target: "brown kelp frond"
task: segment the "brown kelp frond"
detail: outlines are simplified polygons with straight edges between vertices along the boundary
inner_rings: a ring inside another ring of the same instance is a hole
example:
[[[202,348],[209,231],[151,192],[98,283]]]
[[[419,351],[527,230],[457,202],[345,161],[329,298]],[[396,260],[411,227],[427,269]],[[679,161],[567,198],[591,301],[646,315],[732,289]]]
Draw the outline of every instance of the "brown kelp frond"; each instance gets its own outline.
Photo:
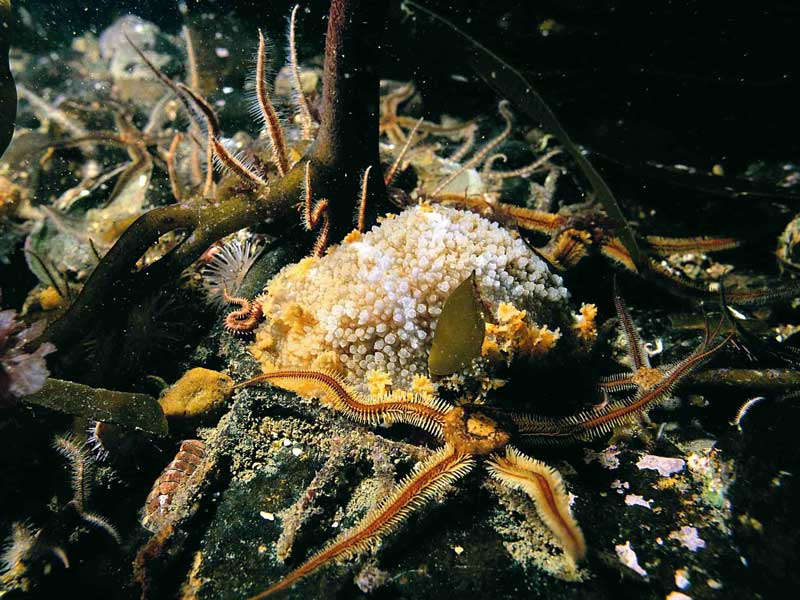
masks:
[[[93,526],[106,532],[109,536],[113,538],[117,544],[121,544],[122,540],[118,531],[111,523],[108,519],[95,513],[81,511],[79,514],[82,520]]]
[[[616,288],[616,278],[614,284],[614,304],[621,330],[624,336],[626,343],[628,355],[632,362],[634,370],[644,367],[651,367],[649,358],[642,345],[640,337],[623,298]]]
[[[738,248],[741,244],[740,240],[733,238],[714,238],[705,236],[689,238],[676,238],[657,236],[646,236],[646,240],[648,249],[657,254],[664,256],[683,253],[708,253]]]
[[[266,69],[266,42],[261,30],[259,28],[259,44],[257,53],[256,76],[256,95],[261,116],[271,144],[272,159],[278,171],[279,176],[284,176],[289,169],[287,154],[283,130],[276,111],[270,99],[265,73]]]
[[[91,493],[93,461],[92,457],[85,445],[79,442],[71,436],[65,435],[59,435],[54,438],[53,443],[54,448],[67,460],[71,470],[71,484],[73,496],[72,502],[78,511],[82,512]]]
[[[294,369],[265,373],[237,385],[236,388],[246,387],[263,382],[271,383],[306,396],[318,397],[323,405],[330,407],[356,422],[372,426],[381,425],[388,426],[395,423],[411,424],[441,439],[446,415],[453,407],[439,398],[429,398],[416,394],[388,395],[374,396],[361,393],[345,382],[338,374],[327,371],[314,371],[302,369]]]
[[[301,139],[305,140],[309,140],[313,139],[314,127],[314,121],[311,115],[310,106],[303,90],[300,75],[296,49],[296,38],[295,34],[296,26],[296,15],[300,5],[295,5],[291,13],[288,37],[288,49],[289,61],[293,90],[293,97],[296,107],[297,115],[301,128]]]
[[[393,182],[397,172],[413,142],[415,141],[417,133],[424,119],[420,118],[413,127],[408,136],[400,151],[384,177],[384,182],[387,187]]]
[[[575,561],[581,561],[586,555],[586,546],[583,534],[569,509],[569,497],[565,489],[563,479],[557,471],[540,461],[528,457],[511,446],[507,446],[505,456],[495,454],[488,460],[487,469],[492,476],[507,487],[525,492],[534,502],[537,512],[542,520],[553,533],[565,552]]]
[[[436,186],[430,194],[435,196],[437,194],[464,172],[470,169],[481,165],[488,156],[502,143],[509,137],[512,129],[512,117],[508,100],[502,100],[498,106],[498,110],[505,122],[505,126],[501,132],[482,147],[471,157],[467,160],[456,170]]]
[[[345,560],[375,548],[380,541],[403,525],[413,513],[448,491],[456,481],[463,478],[474,466],[474,460],[469,456],[457,453],[452,447],[446,446],[416,468],[397,485],[394,492],[384,500],[355,527],[342,535],[280,581],[249,600],[258,600],[290,586],[325,565],[335,561]]]

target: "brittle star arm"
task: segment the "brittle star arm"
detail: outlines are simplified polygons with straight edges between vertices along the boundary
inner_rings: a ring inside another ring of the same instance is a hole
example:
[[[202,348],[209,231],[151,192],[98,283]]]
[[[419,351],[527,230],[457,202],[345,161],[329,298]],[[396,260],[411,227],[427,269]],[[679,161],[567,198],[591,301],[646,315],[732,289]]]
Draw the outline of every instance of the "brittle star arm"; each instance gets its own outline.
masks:
[[[249,600],[258,600],[288,587],[325,565],[335,561],[341,561],[372,549],[384,538],[396,530],[415,512],[450,489],[454,483],[465,476],[476,464],[471,456],[456,451],[452,446],[446,445],[404,478],[390,495],[385,499],[357,525],[343,534],[281,580]]]
[[[208,141],[220,166],[226,168],[246,182],[261,186],[266,186],[266,180],[257,173],[253,166],[246,163],[243,159],[227,149],[220,141],[221,130],[217,115],[205,99],[183,84],[179,83],[175,86],[184,95],[188,103],[204,118],[208,131]]]
[[[705,339],[697,350],[684,360],[668,367],[663,370],[661,379],[648,388],[642,388],[631,398],[611,403],[596,410],[584,411],[571,416],[559,418],[540,417],[535,415],[510,415],[524,441],[532,443],[552,443],[592,439],[621,427],[635,426],[639,423],[641,416],[668,398],[676,387],[733,338],[729,335],[710,349]]]
[[[279,176],[283,177],[290,168],[288,160],[285,139],[282,127],[276,111],[270,99],[265,75],[266,67],[266,43],[261,30],[259,28],[259,44],[257,54],[256,79],[256,93],[259,112],[267,132],[271,145],[272,159],[278,171]]]
[[[488,460],[487,469],[492,477],[507,487],[525,492],[534,502],[537,512],[542,520],[552,532],[568,556],[577,562],[583,559],[586,553],[586,546],[583,534],[569,509],[569,500],[562,477],[556,470],[542,462],[527,456],[511,446],[506,446],[505,455],[494,454]]]
[[[668,256],[672,254],[691,253],[708,253],[715,252],[737,248],[741,245],[741,241],[734,238],[727,237],[723,238],[716,238],[703,236],[687,238],[677,238],[658,236],[646,236],[645,240],[648,247],[653,253],[664,256]]]
[[[215,156],[220,166],[226,168],[245,181],[260,186],[266,186],[266,181],[253,167],[231,152],[219,141],[221,130],[218,117],[206,100],[200,95],[188,86],[182,83],[175,83],[156,67],[132,41],[126,36],[129,42],[139,56],[162,83],[174,92],[191,117],[193,123],[204,125],[207,133],[207,166],[206,181],[204,187],[204,195],[209,196],[213,187],[211,158]],[[257,86],[257,91],[260,108],[264,110],[271,107],[266,91],[266,85],[262,77],[262,85]],[[263,47],[260,43],[258,59],[263,71]],[[257,67],[257,74],[262,73]],[[273,139],[273,149],[275,144]]]
[[[304,174],[303,207],[302,223],[305,229],[310,232],[319,227],[320,230],[312,248],[312,256],[321,257],[327,248],[329,242],[331,222],[330,222],[329,203],[327,199],[323,198],[313,204],[313,193],[311,183],[311,176],[310,172],[311,164],[309,160],[305,164]]]
[[[227,289],[223,288],[222,293],[223,300],[227,303],[240,307],[229,312],[224,319],[224,325],[225,329],[235,334],[245,334],[254,331],[263,319],[263,315],[260,296],[252,301],[247,298],[242,296],[232,296],[228,293]]]
[[[464,162],[461,166],[442,181],[432,190],[431,195],[435,196],[460,175],[469,169],[475,167],[480,166],[489,155],[502,143],[508,138],[511,133],[512,127],[512,115],[510,110],[508,101],[502,100],[498,106],[498,110],[505,121],[505,125],[502,131],[477,151],[474,155]]]
[[[651,367],[650,361],[641,341],[640,337],[623,298],[615,288],[614,299],[614,303],[621,330],[625,338],[628,354],[631,359],[634,370],[644,367]]]
[[[370,396],[357,391],[338,375],[332,372],[290,369],[265,373],[237,385],[236,388],[245,387],[264,382],[268,382],[299,393],[319,397],[322,404],[337,411],[355,422],[371,426],[401,423],[412,425],[424,430],[442,440],[446,416],[454,407],[440,399],[428,398],[414,394],[407,394],[399,399],[395,396]]]
[[[640,383],[636,378],[642,369],[648,370],[652,369],[647,353],[644,348],[637,330],[623,299],[616,289],[615,282],[614,303],[620,328],[626,343],[626,352],[632,363],[633,372],[615,374],[601,378],[597,386],[605,399],[609,393],[627,390],[634,390],[640,387]]]
[[[312,140],[315,123],[311,113],[310,106],[303,90],[300,74],[296,48],[296,36],[295,34],[296,14],[300,6],[296,4],[291,13],[288,39],[289,61],[292,82],[294,90],[293,99],[296,106],[296,113],[301,126],[301,137],[305,140]]]
[[[400,104],[412,96],[415,90],[413,83],[410,82],[380,98],[379,109],[380,118],[379,125],[379,129],[380,133],[386,134],[390,142],[395,145],[402,145],[407,138],[397,122],[397,111]]]

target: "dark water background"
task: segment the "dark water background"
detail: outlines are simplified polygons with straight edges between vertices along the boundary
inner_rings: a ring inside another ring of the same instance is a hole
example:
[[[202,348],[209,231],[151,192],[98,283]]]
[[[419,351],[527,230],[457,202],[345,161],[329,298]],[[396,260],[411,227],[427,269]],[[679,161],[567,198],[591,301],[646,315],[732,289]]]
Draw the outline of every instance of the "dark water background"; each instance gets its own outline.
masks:
[[[646,158],[663,162],[678,162],[706,169],[719,162],[733,175],[755,159],[786,160],[800,156],[797,122],[798,91],[796,37],[800,24],[800,5],[796,2],[747,3],[650,1],[640,2],[553,0],[549,1],[499,0],[493,2],[428,0],[422,3],[453,21],[529,76],[579,142],[625,163]],[[392,2],[380,73],[385,77],[416,80],[431,115],[444,111],[469,114],[485,113],[493,95],[485,86],[453,82],[451,74],[466,75],[462,49],[443,45],[441,37],[430,35],[404,18],[397,2]],[[133,13],[175,32],[182,22],[177,3],[154,0],[106,2],[57,2],[38,0],[22,3],[47,31],[48,42],[57,47],[88,28],[99,33],[121,14]],[[188,10],[234,14],[280,38],[293,2],[229,0],[202,2],[187,1]],[[302,4],[312,12],[303,18],[301,35],[306,51],[322,52],[323,18],[328,2],[316,0]],[[553,18],[560,28],[546,37],[539,33],[539,23]]]

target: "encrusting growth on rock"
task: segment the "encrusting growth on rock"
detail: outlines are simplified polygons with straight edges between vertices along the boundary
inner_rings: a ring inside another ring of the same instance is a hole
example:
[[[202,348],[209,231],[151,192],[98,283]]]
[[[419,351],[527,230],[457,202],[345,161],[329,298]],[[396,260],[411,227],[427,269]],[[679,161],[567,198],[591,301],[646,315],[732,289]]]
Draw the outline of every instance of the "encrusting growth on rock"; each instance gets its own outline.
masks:
[[[177,381],[165,391],[159,399],[159,403],[167,419],[197,419],[207,415],[211,415],[219,411],[233,392],[233,381],[227,374],[204,368],[194,368],[189,370]]]

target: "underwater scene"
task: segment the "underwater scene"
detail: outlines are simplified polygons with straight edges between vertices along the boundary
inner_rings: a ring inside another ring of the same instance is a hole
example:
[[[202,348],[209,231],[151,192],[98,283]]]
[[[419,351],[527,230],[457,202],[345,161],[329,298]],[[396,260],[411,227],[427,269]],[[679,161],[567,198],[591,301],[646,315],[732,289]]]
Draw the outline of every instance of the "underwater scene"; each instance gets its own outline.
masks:
[[[794,597],[800,583],[800,437],[800,150],[796,40],[800,6],[787,2],[752,3],[478,0],[103,0],[0,2],[0,598],[241,600],[274,599],[765,599]]]

